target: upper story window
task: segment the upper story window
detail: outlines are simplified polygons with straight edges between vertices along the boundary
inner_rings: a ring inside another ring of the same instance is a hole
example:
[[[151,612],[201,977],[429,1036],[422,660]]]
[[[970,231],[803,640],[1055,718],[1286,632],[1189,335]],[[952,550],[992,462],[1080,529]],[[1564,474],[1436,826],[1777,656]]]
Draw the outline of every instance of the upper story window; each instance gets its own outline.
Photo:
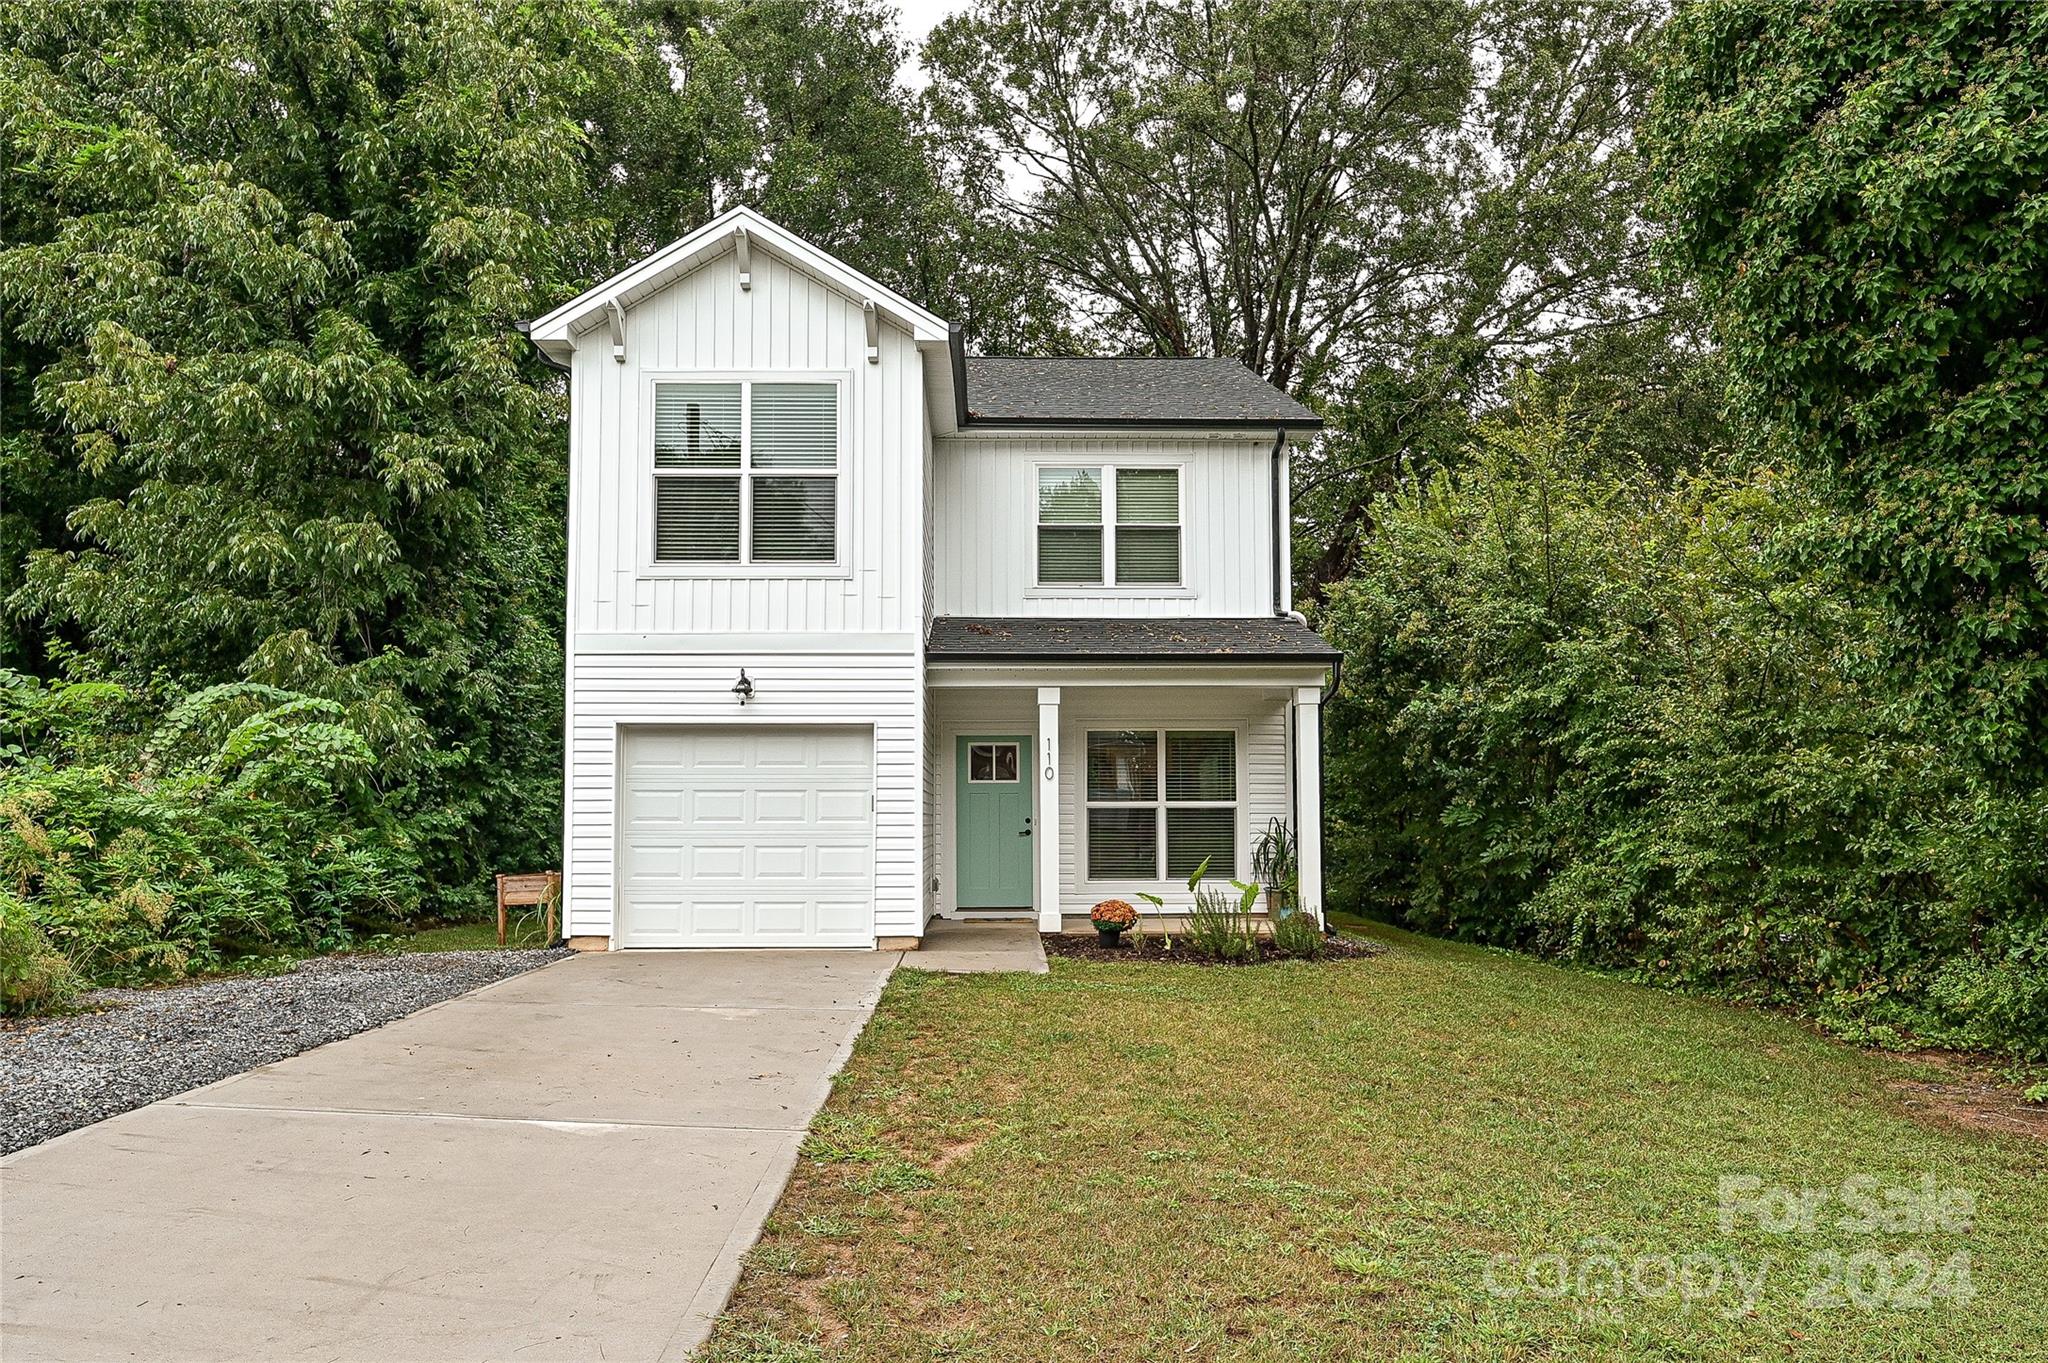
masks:
[[[1181,534],[1180,477],[1178,468],[1081,466],[1077,467],[1041,467],[1038,471],[1037,579],[1042,586],[1178,586],[1181,582]]]
[[[655,387],[655,560],[660,563],[833,564],[838,556],[839,387],[830,381],[659,382]]]

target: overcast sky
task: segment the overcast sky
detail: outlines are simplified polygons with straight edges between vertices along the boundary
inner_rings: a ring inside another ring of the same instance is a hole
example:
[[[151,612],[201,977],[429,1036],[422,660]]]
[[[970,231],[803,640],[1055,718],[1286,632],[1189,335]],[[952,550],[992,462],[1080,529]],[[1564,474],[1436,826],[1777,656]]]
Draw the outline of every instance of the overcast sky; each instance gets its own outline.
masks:
[[[945,17],[967,7],[966,0],[895,0],[900,14],[900,31],[914,52],[931,30]],[[922,89],[927,82],[921,67],[913,60],[906,64],[902,72],[903,79],[914,89]]]

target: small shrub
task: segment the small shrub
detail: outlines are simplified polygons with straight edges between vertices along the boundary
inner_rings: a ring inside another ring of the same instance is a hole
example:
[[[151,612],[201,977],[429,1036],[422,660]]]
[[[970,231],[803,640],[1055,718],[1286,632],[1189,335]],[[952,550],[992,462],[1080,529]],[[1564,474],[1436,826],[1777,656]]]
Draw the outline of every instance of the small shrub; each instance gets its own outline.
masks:
[[[1323,932],[1313,917],[1296,906],[1274,907],[1271,916],[1272,945],[1280,954],[1303,959],[1314,959],[1322,954],[1324,943]]]
[[[48,1011],[68,1003],[85,987],[68,959],[54,948],[29,917],[28,906],[17,897],[0,890],[0,1008],[9,1013]]]
[[[1221,961],[1255,960],[1259,949],[1259,935],[1253,909],[1260,892],[1258,886],[1232,881],[1236,895],[1202,884],[1208,866],[1206,860],[1190,878],[1189,887],[1194,893],[1194,903],[1188,915],[1185,939],[1189,949]]]

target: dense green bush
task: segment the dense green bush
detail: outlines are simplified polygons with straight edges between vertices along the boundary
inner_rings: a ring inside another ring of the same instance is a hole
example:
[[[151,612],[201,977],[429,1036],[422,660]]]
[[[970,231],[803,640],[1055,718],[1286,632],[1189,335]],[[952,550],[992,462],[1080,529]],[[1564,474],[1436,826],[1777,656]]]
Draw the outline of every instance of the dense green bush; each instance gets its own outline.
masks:
[[[1328,725],[1331,862],[1340,899],[1422,928],[1809,1010],[1842,1026],[2039,1056],[2048,1054],[2048,914],[2039,895],[2048,808],[1980,787],[1936,727],[1912,728],[1896,698],[1871,692],[1867,660],[1889,648],[1879,616],[1830,579],[1792,567],[1781,546],[1805,533],[1809,506],[1771,470],[1661,479],[1613,462],[1564,407],[1535,397],[1489,428],[1468,462],[1383,498],[1353,577],[1333,591],[1321,624],[1346,651],[1345,680]]]
[[[355,932],[408,914],[420,895],[417,851],[385,811],[375,756],[361,729],[336,703],[250,683],[214,686],[179,701],[138,741],[127,726],[147,710],[130,693],[108,684],[48,684],[0,670],[0,954],[0,993],[9,1011],[58,1003],[85,985],[180,977],[237,956],[291,948],[332,948],[348,944]]]

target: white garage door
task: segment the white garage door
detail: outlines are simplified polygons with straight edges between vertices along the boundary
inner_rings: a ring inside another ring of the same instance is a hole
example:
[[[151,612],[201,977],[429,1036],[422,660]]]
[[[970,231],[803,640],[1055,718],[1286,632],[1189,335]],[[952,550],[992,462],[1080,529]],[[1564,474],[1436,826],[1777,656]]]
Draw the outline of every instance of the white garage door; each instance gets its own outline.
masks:
[[[873,940],[872,730],[860,729],[719,729],[631,729],[622,733],[618,940],[623,947],[870,946]]]

